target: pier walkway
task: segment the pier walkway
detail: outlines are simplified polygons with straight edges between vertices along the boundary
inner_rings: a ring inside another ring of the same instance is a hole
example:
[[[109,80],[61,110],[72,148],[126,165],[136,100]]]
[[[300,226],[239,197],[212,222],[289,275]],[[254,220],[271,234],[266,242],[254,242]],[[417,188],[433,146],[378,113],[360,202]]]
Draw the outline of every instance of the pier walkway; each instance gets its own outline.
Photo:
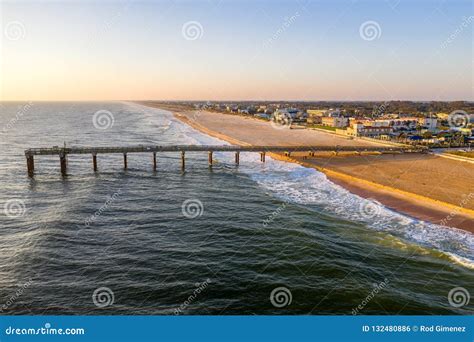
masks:
[[[356,152],[360,154],[364,152],[397,153],[401,153],[426,152],[426,148],[418,147],[353,146],[246,146],[224,145],[177,145],[151,146],[137,145],[139,146],[117,147],[61,147],[55,146],[51,148],[32,148],[25,150],[25,154],[27,161],[27,170],[30,177],[34,176],[34,156],[59,155],[61,173],[66,176],[67,170],[67,159],[68,155],[89,154],[92,156],[92,162],[94,171],[98,171],[97,160],[97,154],[123,154],[124,162],[124,168],[127,169],[127,154],[132,153],[152,153],[153,157],[153,169],[156,170],[157,164],[157,153],[162,153],[181,152],[181,169],[185,170],[185,152],[208,152],[209,165],[212,166],[213,160],[213,152],[235,152],[235,163],[239,165],[240,157],[240,152],[255,152],[260,153],[260,160],[265,163],[265,153],[275,152],[276,153],[285,153],[285,155],[290,156],[292,152],[306,152],[310,156],[314,156],[314,152],[333,152],[336,154],[340,152]]]

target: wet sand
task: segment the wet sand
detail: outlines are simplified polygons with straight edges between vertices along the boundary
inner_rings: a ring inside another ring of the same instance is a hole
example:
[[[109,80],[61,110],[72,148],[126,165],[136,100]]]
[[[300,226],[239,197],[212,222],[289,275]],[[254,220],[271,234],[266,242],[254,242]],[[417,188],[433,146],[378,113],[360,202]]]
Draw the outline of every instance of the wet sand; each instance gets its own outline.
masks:
[[[296,162],[308,167],[313,167],[325,173],[331,181],[362,197],[375,199],[389,208],[418,219],[474,232],[474,164],[439,157],[429,154],[391,154],[343,155],[322,154],[312,158],[303,153],[295,153],[289,158],[282,155],[271,153],[272,157],[290,162]],[[300,146],[308,145],[373,146],[378,143],[359,140],[353,140],[318,131],[302,129],[292,129],[276,127],[265,121],[234,115],[202,111],[190,111],[184,107],[164,106],[159,103],[142,102],[141,104],[172,111],[178,119],[207,134],[235,144],[246,145],[277,145]]]

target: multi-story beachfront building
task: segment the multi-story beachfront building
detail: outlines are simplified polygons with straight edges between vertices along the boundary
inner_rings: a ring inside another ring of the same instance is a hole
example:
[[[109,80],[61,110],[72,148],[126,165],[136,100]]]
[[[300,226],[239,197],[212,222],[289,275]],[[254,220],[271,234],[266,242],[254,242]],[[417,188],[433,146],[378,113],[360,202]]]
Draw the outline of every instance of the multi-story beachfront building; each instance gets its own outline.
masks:
[[[426,129],[430,131],[435,131],[437,127],[437,118],[431,117],[405,117],[403,118],[399,118],[387,120],[382,120],[384,125],[387,124],[392,127],[395,131],[402,130],[415,130],[418,128]]]
[[[327,110],[323,109],[308,109],[307,111],[308,117],[322,117],[327,115]]]
[[[343,116],[331,116],[327,117],[322,117],[321,120],[321,124],[325,126],[340,128],[348,127],[349,119]]]
[[[389,135],[393,133],[393,128],[389,126],[368,126],[363,124],[359,122],[360,123],[355,123],[349,127],[345,130],[345,134],[351,136],[358,137],[362,136],[369,137],[376,137],[382,135]]]
[[[357,123],[361,123],[365,126],[370,127],[391,127],[395,132],[400,131],[411,131],[419,129],[425,129],[434,132],[437,128],[437,118],[431,117],[406,117],[402,118],[394,118],[374,119],[362,119],[350,118],[350,127]]]

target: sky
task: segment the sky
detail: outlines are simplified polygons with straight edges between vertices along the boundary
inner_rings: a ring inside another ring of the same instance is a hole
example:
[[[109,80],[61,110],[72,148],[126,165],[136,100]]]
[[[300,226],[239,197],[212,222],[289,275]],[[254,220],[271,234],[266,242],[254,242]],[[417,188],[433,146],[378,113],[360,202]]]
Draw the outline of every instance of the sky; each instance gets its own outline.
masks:
[[[474,100],[473,43],[474,14],[471,0],[375,0],[265,1],[261,0],[127,1],[0,1],[0,101],[98,100],[316,100]]]

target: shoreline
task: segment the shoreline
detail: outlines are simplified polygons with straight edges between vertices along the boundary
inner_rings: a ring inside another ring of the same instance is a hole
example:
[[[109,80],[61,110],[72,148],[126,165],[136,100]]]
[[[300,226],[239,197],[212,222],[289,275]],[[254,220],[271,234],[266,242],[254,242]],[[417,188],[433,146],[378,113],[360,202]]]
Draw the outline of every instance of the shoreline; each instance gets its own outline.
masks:
[[[296,163],[309,168],[313,168],[320,172],[324,173],[328,180],[340,186],[346,190],[363,198],[376,200],[389,209],[416,219],[446,226],[474,233],[474,210],[458,206],[431,198],[373,182],[356,177],[321,166],[298,157],[288,157],[278,153],[268,153],[266,154],[276,160],[287,162]],[[215,131],[202,125],[195,120],[191,120],[183,113],[182,109],[164,108],[144,103],[139,104],[151,107],[170,111],[175,118],[201,132],[208,135],[228,142],[234,144],[245,146],[251,146],[251,144]],[[248,121],[252,118],[244,118]]]

